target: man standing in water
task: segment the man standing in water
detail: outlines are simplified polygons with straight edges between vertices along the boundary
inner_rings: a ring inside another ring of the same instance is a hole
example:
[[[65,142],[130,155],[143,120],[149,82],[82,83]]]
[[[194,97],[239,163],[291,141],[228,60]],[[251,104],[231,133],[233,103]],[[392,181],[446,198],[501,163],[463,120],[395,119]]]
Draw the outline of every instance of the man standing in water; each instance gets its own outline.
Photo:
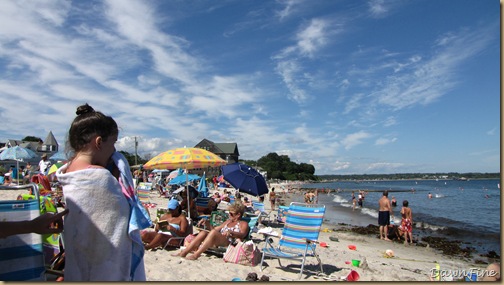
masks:
[[[390,240],[387,235],[388,229],[388,227],[390,223],[390,218],[391,214],[393,216],[392,208],[390,202],[388,198],[388,192],[389,191],[385,190],[382,197],[380,198],[379,203],[379,207],[378,220],[380,235],[380,239],[388,241],[390,241]]]

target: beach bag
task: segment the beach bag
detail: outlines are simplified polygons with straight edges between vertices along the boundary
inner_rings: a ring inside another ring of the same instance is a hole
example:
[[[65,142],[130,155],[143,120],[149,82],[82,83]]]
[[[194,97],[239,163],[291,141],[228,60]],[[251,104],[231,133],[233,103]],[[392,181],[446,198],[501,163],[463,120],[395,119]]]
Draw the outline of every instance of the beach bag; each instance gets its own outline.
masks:
[[[251,241],[245,242],[237,242],[236,245],[230,244],[227,249],[224,255],[224,261],[227,262],[239,264],[249,266],[255,266],[260,263],[261,259],[261,253],[255,244]]]
[[[190,246],[188,245],[193,241],[196,236],[195,234],[191,234],[187,235],[184,239],[184,247]]]

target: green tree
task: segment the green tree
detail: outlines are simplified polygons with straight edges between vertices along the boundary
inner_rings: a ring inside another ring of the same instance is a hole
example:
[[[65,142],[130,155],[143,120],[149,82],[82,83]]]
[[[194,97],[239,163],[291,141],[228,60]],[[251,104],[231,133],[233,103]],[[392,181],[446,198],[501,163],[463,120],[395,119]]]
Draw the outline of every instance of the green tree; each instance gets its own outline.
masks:
[[[24,141],[37,142],[42,141],[42,139],[38,137],[32,136],[27,136],[21,140]]]
[[[279,155],[276,153],[270,153],[262,157],[257,161],[257,165],[263,169],[268,172],[268,178],[272,179],[291,180],[317,180],[317,178],[314,174],[315,172],[315,168],[313,165],[304,163],[300,164],[291,161],[287,155]]]

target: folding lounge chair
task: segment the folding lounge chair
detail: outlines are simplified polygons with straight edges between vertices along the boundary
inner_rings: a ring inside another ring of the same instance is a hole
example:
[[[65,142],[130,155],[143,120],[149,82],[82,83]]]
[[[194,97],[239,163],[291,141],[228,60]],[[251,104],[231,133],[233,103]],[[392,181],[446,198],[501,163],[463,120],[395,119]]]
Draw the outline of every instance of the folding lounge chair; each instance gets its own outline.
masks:
[[[285,223],[285,222],[289,207],[287,206],[278,206],[276,221],[279,223]]]
[[[277,237],[272,235],[264,234],[266,243],[263,249],[263,253],[261,261],[260,270],[262,271],[265,257],[276,258],[281,266],[280,260],[281,258],[301,261],[301,268],[299,278],[302,277],[306,257],[316,257],[320,266],[321,273],[323,270],[322,264],[318,255],[315,251],[325,211],[325,206],[318,204],[307,204],[294,202],[290,204],[286,220],[278,245],[274,246],[270,237]]]
[[[252,202],[253,207],[254,209],[259,211],[260,212],[259,217],[259,223],[267,222],[265,221],[271,222],[270,216],[271,212],[270,210],[269,212],[265,210],[265,206],[264,203],[256,202]]]
[[[0,240],[0,280],[5,281],[45,281],[45,268],[43,251],[42,246],[42,236],[34,233],[28,233],[30,234],[13,235]],[[0,220],[5,221],[15,221],[30,220],[40,216],[40,206],[38,186],[31,182],[30,184],[17,186],[0,186],[0,190],[15,190],[30,189],[35,195],[37,199],[29,200],[8,200],[0,201]]]
[[[148,183],[142,182],[138,184],[136,189],[138,198],[143,205],[147,208],[151,208],[155,207],[155,204],[150,202],[150,192],[152,187],[152,183]]]

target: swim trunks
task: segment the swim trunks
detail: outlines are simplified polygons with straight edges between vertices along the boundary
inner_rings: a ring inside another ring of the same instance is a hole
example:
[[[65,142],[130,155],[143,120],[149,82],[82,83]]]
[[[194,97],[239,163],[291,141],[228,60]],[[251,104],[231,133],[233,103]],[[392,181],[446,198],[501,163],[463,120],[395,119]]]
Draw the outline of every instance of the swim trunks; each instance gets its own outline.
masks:
[[[410,219],[407,219],[403,218],[401,222],[401,224],[400,228],[402,231],[411,232],[412,232],[412,225]]]
[[[388,211],[379,211],[378,218],[378,224],[381,226],[388,226],[390,223],[390,212]]]

